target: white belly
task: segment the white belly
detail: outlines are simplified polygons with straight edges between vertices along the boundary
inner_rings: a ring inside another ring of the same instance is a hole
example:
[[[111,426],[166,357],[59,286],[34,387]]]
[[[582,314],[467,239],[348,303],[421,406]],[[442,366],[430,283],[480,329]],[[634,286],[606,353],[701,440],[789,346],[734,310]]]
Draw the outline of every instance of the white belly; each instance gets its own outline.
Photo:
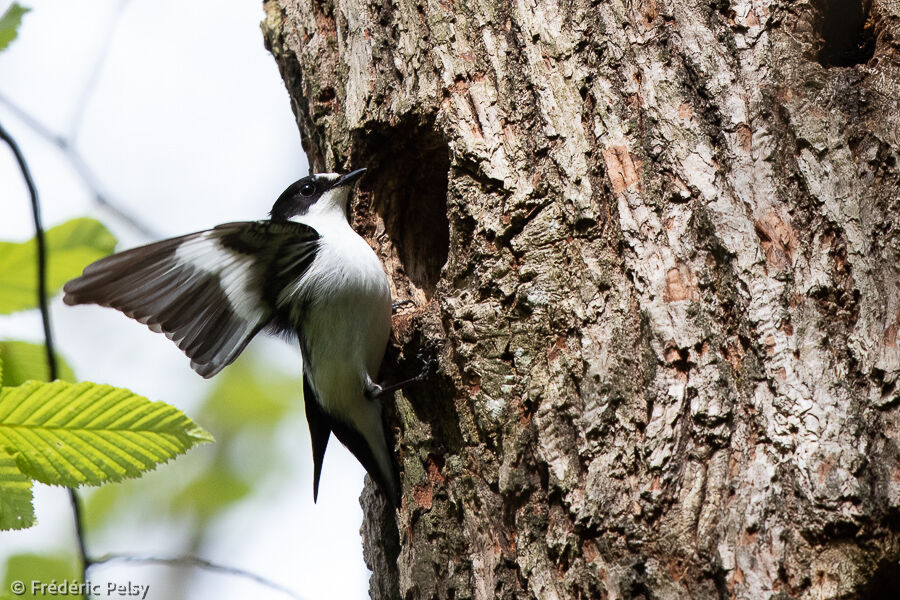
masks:
[[[341,420],[364,437],[384,478],[392,480],[393,465],[382,422],[381,402],[365,397],[366,383],[376,381],[389,337],[391,321],[391,297],[388,279],[377,256],[364,240],[351,229],[343,213],[325,212],[305,215],[297,219],[311,226],[320,234],[319,246],[314,260],[307,272],[288,292],[288,298],[300,293],[303,314],[292,315],[291,322],[300,323],[304,352],[304,375],[313,389],[322,408],[333,417]]]
[[[307,302],[302,320],[307,364],[304,369],[323,407],[330,414],[353,414],[354,408],[368,401],[363,395],[367,379],[376,381],[390,333],[391,297],[387,277],[379,260],[368,244],[345,224],[342,231],[325,231],[315,260],[301,282]]]

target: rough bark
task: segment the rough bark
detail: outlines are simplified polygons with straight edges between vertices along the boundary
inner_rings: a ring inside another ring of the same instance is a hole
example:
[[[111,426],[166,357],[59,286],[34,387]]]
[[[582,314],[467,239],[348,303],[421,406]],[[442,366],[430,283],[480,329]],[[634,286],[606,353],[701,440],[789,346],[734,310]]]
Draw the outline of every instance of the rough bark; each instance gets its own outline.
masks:
[[[879,598],[900,588],[900,410],[898,334],[900,323],[900,4],[895,0],[318,0],[267,0],[263,30],[288,87],[306,149],[316,170],[369,166],[354,220],[384,259],[397,296],[417,303],[394,321],[401,373],[416,370],[416,351],[436,356],[441,367],[430,381],[399,396],[387,415],[395,431],[405,499],[395,518],[366,483],[364,541],[373,598]]]

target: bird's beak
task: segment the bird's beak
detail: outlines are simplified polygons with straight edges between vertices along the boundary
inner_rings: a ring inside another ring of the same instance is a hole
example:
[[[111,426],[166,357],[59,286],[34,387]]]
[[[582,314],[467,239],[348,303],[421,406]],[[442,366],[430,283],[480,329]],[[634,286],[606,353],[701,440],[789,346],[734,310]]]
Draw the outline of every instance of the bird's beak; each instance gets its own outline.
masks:
[[[366,172],[366,168],[361,168],[353,171],[349,173],[342,175],[333,185],[334,188],[351,185],[355,183]]]

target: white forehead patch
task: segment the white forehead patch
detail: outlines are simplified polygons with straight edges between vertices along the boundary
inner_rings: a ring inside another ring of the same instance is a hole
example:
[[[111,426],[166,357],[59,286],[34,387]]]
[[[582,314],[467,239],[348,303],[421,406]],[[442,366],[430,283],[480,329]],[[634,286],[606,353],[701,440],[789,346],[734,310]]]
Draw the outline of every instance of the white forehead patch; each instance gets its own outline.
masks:
[[[338,179],[342,176],[337,173],[320,173],[313,176],[318,180],[323,180],[328,183],[333,184]]]

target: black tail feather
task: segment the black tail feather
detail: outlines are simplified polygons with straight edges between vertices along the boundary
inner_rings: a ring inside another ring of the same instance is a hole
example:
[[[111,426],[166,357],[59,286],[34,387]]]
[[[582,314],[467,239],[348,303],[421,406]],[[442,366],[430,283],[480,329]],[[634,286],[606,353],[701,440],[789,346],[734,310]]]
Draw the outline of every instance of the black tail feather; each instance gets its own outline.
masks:
[[[389,473],[384,473],[366,441],[360,433],[334,419],[331,423],[331,429],[340,442],[344,444],[362,465],[394,508],[400,508],[401,497],[399,477],[395,462],[391,460],[391,469]],[[392,448],[391,440],[387,439],[387,448]]]
[[[312,447],[314,466],[314,503],[317,499],[318,490],[323,460],[331,432],[331,420],[321,407],[309,382],[308,378],[304,373],[303,380],[303,389],[305,409],[309,428]]]
[[[314,460],[314,501],[317,497],[323,459],[330,434],[333,433],[338,439],[359,461],[389,501],[395,508],[399,508],[401,499],[399,475],[395,464],[392,460],[390,473],[384,473],[362,434],[331,416],[322,408],[309,382],[308,377],[304,374],[303,390]],[[392,448],[392,441],[389,436],[386,441],[388,449]]]

